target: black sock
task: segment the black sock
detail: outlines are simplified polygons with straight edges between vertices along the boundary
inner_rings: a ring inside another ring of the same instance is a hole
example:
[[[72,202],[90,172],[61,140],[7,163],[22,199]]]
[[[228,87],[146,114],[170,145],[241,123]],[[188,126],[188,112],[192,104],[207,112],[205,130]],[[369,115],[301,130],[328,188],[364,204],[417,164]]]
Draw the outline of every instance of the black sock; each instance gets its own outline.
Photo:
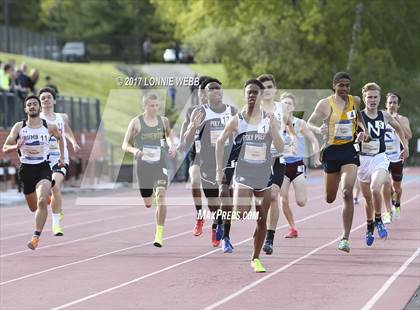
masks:
[[[217,223],[218,225],[222,225],[223,224],[222,215],[220,214],[217,218]]]
[[[375,213],[375,222],[381,222],[382,221],[380,212],[379,214]]]
[[[198,215],[198,212],[199,214],[202,209],[202,205],[195,205],[195,207]]]
[[[367,230],[373,233],[374,229],[374,227],[373,220],[368,220],[367,223]]]
[[[274,241],[272,240],[274,240],[275,230],[267,230],[266,240]]]
[[[217,222],[216,213],[214,212],[212,213],[214,217],[212,227],[212,229],[216,229],[217,227]]]
[[[223,225],[224,227],[223,239],[225,237],[228,237],[229,239],[230,235],[229,237],[231,225],[230,223],[229,224],[225,224]]]
[[[41,232],[39,231],[34,231],[34,236],[38,236],[38,238],[41,234]]]
[[[394,202],[394,206],[397,208],[398,207],[400,207],[400,202]]]

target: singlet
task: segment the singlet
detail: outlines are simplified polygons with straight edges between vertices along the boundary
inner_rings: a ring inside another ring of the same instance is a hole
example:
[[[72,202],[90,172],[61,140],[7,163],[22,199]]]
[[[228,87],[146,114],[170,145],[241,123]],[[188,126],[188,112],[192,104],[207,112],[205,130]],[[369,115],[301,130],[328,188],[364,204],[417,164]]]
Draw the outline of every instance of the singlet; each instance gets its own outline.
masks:
[[[48,126],[46,121],[42,119],[42,125],[38,128],[30,128],[27,124],[26,120],[23,121],[23,125],[19,133],[18,138],[25,140],[22,146],[18,151],[18,155],[21,163],[26,164],[38,164],[48,160],[49,150],[49,142],[50,136],[48,130]]]
[[[385,152],[385,124],[384,117],[382,111],[378,111],[375,120],[368,117],[364,109],[361,113],[364,120],[366,124],[369,134],[372,139],[369,143],[362,142],[361,144],[360,155],[369,156],[374,156],[380,153]]]
[[[55,116],[55,120],[51,121],[49,120],[43,112],[41,112],[40,116],[41,118],[46,120],[47,122],[48,123],[56,125],[58,129],[62,136],[62,140],[64,144],[64,160],[65,164],[69,164],[69,153],[68,153],[66,137],[65,126],[64,120],[61,113],[54,113]],[[50,151],[49,156],[49,160],[53,166],[54,165],[59,162],[58,161],[60,157],[60,151],[58,142],[56,138],[57,137],[51,136],[50,138],[49,145]]]
[[[348,94],[348,103],[344,110],[338,107],[334,99],[333,94],[327,98],[329,104],[331,108],[331,113],[327,122],[328,127],[327,146],[334,145],[341,145],[354,142],[357,125],[357,116],[355,108],[354,97]]]

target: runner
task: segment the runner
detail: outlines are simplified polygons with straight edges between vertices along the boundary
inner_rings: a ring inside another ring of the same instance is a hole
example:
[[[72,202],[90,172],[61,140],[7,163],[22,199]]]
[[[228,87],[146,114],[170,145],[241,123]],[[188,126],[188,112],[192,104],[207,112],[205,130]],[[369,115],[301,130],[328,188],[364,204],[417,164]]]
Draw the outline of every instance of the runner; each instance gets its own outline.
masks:
[[[226,124],[237,112],[236,108],[223,103],[223,94],[220,81],[214,78],[208,78],[202,85],[206,92],[208,103],[193,111],[190,124],[186,132],[185,137],[187,144],[191,142],[195,136],[195,144],[196,150],[199,155],[199,160],[202,188],[208,202],[208,208],[216,216],[212,225],[212,237],[211,242],[214,247],[218,247],[223,236],[223,220],[220,214],[216,215],[221,205],[219,194],[219,187],[216,181],[216,160],[215,155],[216,141],[223,130]],[[232,144],[232,138],[224,147],[224,161],[226,167]]]
[[[293,185],[295,196],[296,204],[301,207],[305,207],[307,200],[307,193],[305,179],[306,177],[304,160],[305,154],[305,138],[309,141],[312,149],[310,153],[314,155],[314,166],[317,167],[321,165],[319,158],[319,144],[317,139],[309,128],[304,120],[294,117],[293,113],[295,110],[295,96],[290,93],[283,93],[280,98],[281,102],[286,109],[286,115],[291,121],[297,136],[298,142],[297,153],[292,152],[290,135],[285,131],[283,138],[285,144],[284,151],[284,157],[286,162],[285,173],[285,177],[281,188],[282,206],[284,215],[289,224],[289,228],[288,232],[285,236],[285,238],[294,238],[298,237],[298,232],[289,203],[289,190],[291,185]]]
[[[272,163],[271,148],[272,141],[279,152],[283,152],[283,142],[278,132],[279,129],[277,120],[273,114],[267,115],[261,108],[261,98],[264,87],[262,83],[256,79],[251,79],[245,82],[244,88],[245,92],[244,97],[246,105],[243,111],[239,114],[231,119],[219,139],[218,144],[222,145],[236,132],[235,145],[241,147],[235,170],[233,203],[235,210],[239,214],[239,218],[244,218],[249,212],[251,208],[251,200],[255,197],[256,210],[258,213],[257,225],[254,234],[254,250],[252,256],[251,265],[255,272],[265,272],[265,269],[258,258],[265,239],[267,228],[267,214],[271,201],[271,192],[270,190],[272,182],[271,167]],[[223,154],[222,149],[217,148],[217,179],[221,182],[223,175]]]
[[[197,213],[196,218],[196,223],[193,230],[193,236],[201,236],[203,229],[204,219],[200,218],[200,215],[202,211],[202,198],[201,193],[200,170],[199,162],[196,151],[194,142],[191,147],[188,153],[189,166],[189,173],[193,198],[195,207]],[[197,92],[198,100],[198,105],[193,105],[187,110],[186,117],[181,127],[180,136],[181,142],[178,151],[182,153],[186,146],[184,135],[191,121],[191,117],[192,113],[196,108],[200,108],[202,105],[207,104],[206,92],[204,90],[203,85],[204,81],[211,77],[205,76],[201,76],[199,79],[199,83]]]
[[[41,103],[42,110],[40,117],[48,122],[57,126],[61,134],[64,147],[64,167],[60,167],[58,164],[60,153],[57,141],[55,137],[51,137],[49,146],[50,150],[49,157],[50,164],[52,171],[52,177],[55,182],[55,186],[51,189],[52,195],[51,203],[52,215],[52,231],[55,236],[62,236],[63,232],[61,227],[60,222],[64,216],[62,208],[62,199],[61,190],[62,184],[67,174],[69,165],[69,154],[68,152],[66,138],[71,142],[75,153],[79,152],[80,148],[69,125],[69,120],[67,114],[63,113],[55,113],[54,109],[56,102],[56,93],[50,88],[41,88],[39,92],[39,96]]]
[[[167,154],[171,160],[176,154],[172,138],[171,130],[168,119],[158,114],[160,103],[158,97],[153,93],[143,95],[144,113],[131,120],[126,133],[122,147],[123,151],[132,153],[137,162],[137,176],[140,193],[143,198],[146,208],[150,208],[155,197],[157,206],[156,213],[156,228],[154,246],[158,247],[162,247],[163,243],[163,227],[165,222],[167,210],[165,198],[168,179],[168,175],[166,161]]]
[[[268,212],[267,225],[267,233],[264,245],[263,250],[267,255],[271,255],[273,251],[273,247],[274,237],[279,217],[279,196],[284,177],[285,165],[283,154],[277,151],[273,144],[271,146],[271,152],[273,160],[272,169],[271,205]],[[269,114],[273,114],[279,122],[279,134],[282,135],[284,131],[288,131],[293,142],[291,142],[292,147],[294,150],[297,144],[295,131],[284,110],[284,107],[281,102],[274,101],[277,89],[274,76],[270,74],[264,74],[256,78],[262,83],[264,87],[261,104],[263,111]]]
[[[367,130],[359,111],[360,99],[361,98],[349,95],[351,84],[351,79],[349,74],[344,72],[337,72],[334,77],[332,84],[335,94],[320,100],[308,121],[308,126],[315,134],[324,135],[325,143],[321,155],[323,165],[325,174],[325,191],[327,204],[335,201],[340,182],[344,205],[342,213],[343,230],[343,234],[338,246],[339,250],[350,252],[349,238],[354,212],[353,191],[357,173],[357,168],[360,164],[358,155],[359,145],[354,143],[360,140],[369,140],[369,136],[364,134]],[[357,123],[364,130],[356,137],[356,129]],[[319,127],[316,125],[322,120],[323,125]]]
[[[366,202],[366,215],[367,221],[366,244],[370,247],[374,241],[374,228],[375,226],[381,239],[386,239],[388,234],[385,226],[382,221],[381,215],[382,201],[381,190],[383,185],[388,179],[388,175],[389,161],[385,152],[385,130],[387,123],[395,130],[400,137],[404,137],[404,132],[397,121],[387,112],[377,110],[380,102],[380,94],[381,88],[375,83],[367,83],[362,89],[363,99],[366,107],[361,113],[367,126],[369,133],[372,138],[370,142],[362,142],[360,154],[360,167],[357,174],[357,177],[360,183],[361,190]],[[402,139],[403,148],[400,157],[404,161],[408,156],[408,145],[405,139]]]
[[[399,219],[400,218],[401,208],[400,204],[402,193],[402,188],[401,184],[403,177],[403,169],[404,161],[400,160],[401,148],[401,141],[395,131],[391,126],[387,125],[385,138],[386,154],[390,161],[389,169],[392,179],[392,186],[390,181],[385,184],[383,188],[383,195],[388,214],[384,213],[384,223],[390,222],[391,218]],[[404,132],[406,141],[412,139],[412,134],[408,118],[403,116],[398,113],[401,102],[401,96],[395,92],[391,92],[386,95],[386,107],[389,114],[398,121]],[[392,199],[392,204],[396,212],[391,211],[391,190],[394,192],[394,199]],[[388,213],[393,212],[392,216]]]
[[[41,106],[41,102],[37,96],[31,95],[26,98],[24,102],[25,106],[24,110],[27,115],[26,119],[15,124],[7,138],[3,147],[3,153],[17,151],[21,164],[19,171],[19,176],[23,183],[23,190],[29,209],[35,213],[35,228],[33,236],[27,245],[32,251],[37,248],[41,234],[48,216],[48,197],[54,184],[52,177],[52,172],[48,161],[50,136],[54,136],[58,142],[58,147],[60,151],[58,162],[58,166],[64,167],[64,146],[58,127],[40,118]]]

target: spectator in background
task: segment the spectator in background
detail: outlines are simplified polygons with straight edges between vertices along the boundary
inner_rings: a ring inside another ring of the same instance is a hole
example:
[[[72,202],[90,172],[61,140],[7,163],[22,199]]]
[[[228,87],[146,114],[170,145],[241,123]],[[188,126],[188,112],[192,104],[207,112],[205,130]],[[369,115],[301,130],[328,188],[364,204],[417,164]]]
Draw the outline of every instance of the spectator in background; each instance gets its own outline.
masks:
[[[150,61],[151,56],[152,52],[152,45],[151,41],[149,37],[147,37],[145,41],[143,43],[143,49],[144,63],[149,63]]]
[[[173,47],[175,52],[176,62],[179,63],[180,61],[180,46],[178,42],[176,40],[174,43],[174,47]]]
[[[59,93],[57,86],[53,84],[52,79],[50,76],[46,76],[45,79],[46,83],[45,87],[47,87],[53,89],[55,92],[57,96]]]
[[[37,69],[32,69],[29,76],[31,81],[31,84],[30,89],[32,93],[36,94],[36,90],[35,86],[39,79],[39,70]]]
[[[17,71],[16,86],[16,90],[18,95],[21,99],[25,99],[27,95],[28,96],[32,86],[32,82],[30,78],[27,73],[28,68],[26,64],[22,63],[19,70]]]
[[[170,98],[171,102],[171,106],[172,108],[175,107],[176,91],[176,89],[173,85],[169,87],[168,91],[168,95]]]
[[[12,91],[11,85],[11,81],[12,69],[11,65],[7,63],[4,66],[0,72],[0,91],[3,92],[8,92]]]

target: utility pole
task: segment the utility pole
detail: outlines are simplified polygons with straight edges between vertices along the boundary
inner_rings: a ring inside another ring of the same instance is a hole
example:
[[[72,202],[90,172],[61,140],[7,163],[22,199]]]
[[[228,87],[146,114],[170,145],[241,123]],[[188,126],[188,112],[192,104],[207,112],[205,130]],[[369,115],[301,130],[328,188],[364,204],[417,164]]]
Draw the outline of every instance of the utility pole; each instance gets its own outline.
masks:
[[[6,52],[10,53],[10,39],[9,20],[9,0],[3,0],[4,13],[4,17],[5,29],[4,27],[5,34],[6,44],[5,48]]]

